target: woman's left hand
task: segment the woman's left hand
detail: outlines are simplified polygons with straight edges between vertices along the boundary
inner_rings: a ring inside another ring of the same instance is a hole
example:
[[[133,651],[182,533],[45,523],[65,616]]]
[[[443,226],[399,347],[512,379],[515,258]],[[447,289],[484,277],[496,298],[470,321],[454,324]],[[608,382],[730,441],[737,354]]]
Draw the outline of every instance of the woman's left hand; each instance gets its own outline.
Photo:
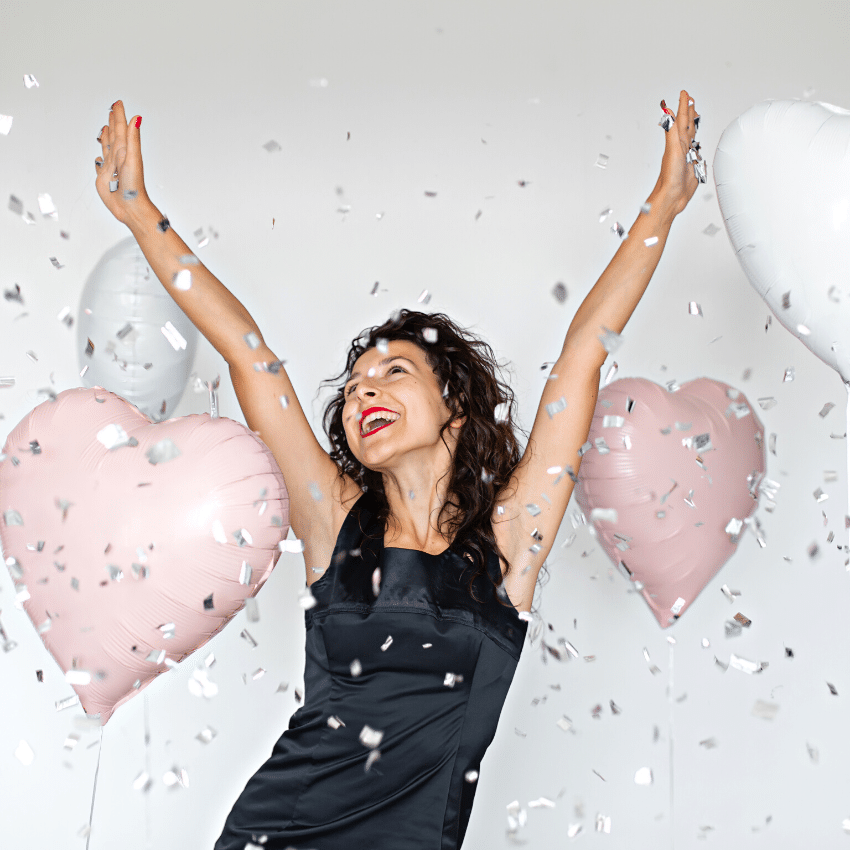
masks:
[[[652,195],[663,197],[674,215],[678,215],[687,205],[700,182],[695,174],[695,162],[688,162],[688,155],[696,133],[698,114],[693,101],[687,91],[682,90],[680,94],[679,105],[673,124],[666,133],[666,146],[662,161],[660,174]],[[699,163],[703,162],[699,152],[694,151]]]

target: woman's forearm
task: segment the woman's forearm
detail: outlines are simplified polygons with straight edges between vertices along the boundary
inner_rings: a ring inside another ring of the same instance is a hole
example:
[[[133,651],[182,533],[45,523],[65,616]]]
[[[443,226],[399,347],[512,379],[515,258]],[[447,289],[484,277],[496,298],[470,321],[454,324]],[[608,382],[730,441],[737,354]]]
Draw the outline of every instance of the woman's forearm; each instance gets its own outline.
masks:
[[[564,343],[563,354],[592,361],[599,369],[608,354],[600,339],[606,329],[618,333],[622,331],[644,293],[661,257],[675,214],[672,207],[660,192],[654,192],[647,201],[649,208],[647,212],[641,212],[614,256],[575,314]]]
[[[139,205],[134,207],[127,223],[150,266],[169,294],[197,328],[229,364],[250,356],[251,347],[246,344],[245,335],[253,332],[261,342],[262,337],[256,324],[246,309],[218,279],[202,264],[169,224],[164,231],[160,226],[164,216],[147,198],[138,198]]]

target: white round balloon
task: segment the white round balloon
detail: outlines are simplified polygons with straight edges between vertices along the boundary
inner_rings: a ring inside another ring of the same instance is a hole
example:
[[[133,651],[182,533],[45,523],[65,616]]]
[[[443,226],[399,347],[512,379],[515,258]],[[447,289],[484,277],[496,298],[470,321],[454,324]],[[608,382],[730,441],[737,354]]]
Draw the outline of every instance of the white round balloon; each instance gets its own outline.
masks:
[[[192,365],[197,344],[197,330],[154,275],[134,238],[130,237],[120,242],[104,254],[89,276],[82,293],[77,327],[80,368],[88,367],[82,377],[85,387],[101,386],[123,397],[155,421],[168,418],[182,396]]]
[[[754,105],[731,123],[722,134],[715,156],[713,170],[719,204],[732,245],[749,279],[781,323],[819,357],[839,372],[845,383],[850,382],[850,276],[850,112],[825,103],[776,99]]]

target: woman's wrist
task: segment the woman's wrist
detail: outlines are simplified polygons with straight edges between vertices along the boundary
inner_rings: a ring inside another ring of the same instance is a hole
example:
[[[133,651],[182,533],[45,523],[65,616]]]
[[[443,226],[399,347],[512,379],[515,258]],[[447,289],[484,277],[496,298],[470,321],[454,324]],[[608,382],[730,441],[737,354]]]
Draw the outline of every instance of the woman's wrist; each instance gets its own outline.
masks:
[[[131,207],[126,224],[134,235],[153,232],[159,226],[161,221],[167,220],[158,208],[146,197],[137,197],[137,202]]]
[[[671,223],[681,210],[675,200],[661,187],[657,185],[648,198],[646,203],[649,205],[651,213],[657,215],[660,220]]]

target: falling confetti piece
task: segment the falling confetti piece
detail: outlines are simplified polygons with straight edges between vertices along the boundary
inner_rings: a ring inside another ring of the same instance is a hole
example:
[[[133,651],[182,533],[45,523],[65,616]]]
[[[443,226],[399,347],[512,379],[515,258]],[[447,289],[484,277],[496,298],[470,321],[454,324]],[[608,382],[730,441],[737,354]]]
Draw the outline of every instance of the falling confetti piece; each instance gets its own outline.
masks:
[[[762,673],[766,666],[766,662],[757,662],[738,656],[734,653],[730,655],[729,667],[749,674]]]
[[[172,279],[172,285],[177,289],[183,291],[188,291],[192,285],[192,274],[190,269],[182,269],[175,273]]]
[[[603,334],[598,337],[606,352],[612,353],[618,349],[622,344],[623,338],[620,334],[610,330],[603,326],[602,328]]]
[[[559,303],[563,303],[566,301],[568,294],[567,289],[564,283],[558,281],[553,288],[552,293],[555,298]]]
[[[388,636],[384,643],[381,646],[381,651],[385,651],[389,649],[393,642],[392,636]]]
[[[657,244],[659,240],[657,236],[653,236],[644,240],[645,247],[651,247]]]
[[[599,213],[599,223],[603,223],[613,212],[613,209],[607,208]]]
[[[6,135],[10,132],[12,125],[14,117],[0,114],[0,134]]]
[[[167,462],[181,456],[180,451],[170,438],[166,438],[153,445],[146,454],[146,456],[152,465]]]
[[[364,725],[359,735],[359,739],[363,745],[372,749],[379,747],[383,737],[383,732],[378,730],[372,729],[369,725]]]
[[[185,339],[169,320],[163,325],[160,330],[175,350],[185,350],[187,347],[187,342]]]
[[[46,193],[40,193],[37,197],[40,212],[44,217],[48,217],[56,219],[58,216],[57,210],[50,195]]]
[[[610,229],[611,232],[616,235],[621,239],[625,236],[625,228],[618,222],[614,222]]]
[[[689,304],[689,314],[692,315],[703,317],[703,313],[700,305],[694,301],[690,301]]]
[[[708,236],[712,237],[718,233],[722,229],[712,223],[703,229],[702,233]]]
[[[609,161],[609,156],[604,154],[599,154],[595,164],[597,168],[606,169]]]
[[[21,740],[15,750],[15,755],[24,766],[29,766],[34,761],[34,753],[27,741]]]
[[[653,777],[651,769],[647,767],[643,767],[636,771],[634,779],[635,784],[640,785],[651,785],[653,781]]]
[[[831,694],[834,695],[838,695],[838,692],[834,685],[828,682],[827,681],[827,685]]]
[[[261,146],[269,153],[278,152],[282,150],[281,144],[274,140],[270,140]]]
[[[562,396],[559,399],[546,405],[546,411],[550,418],[554,418],[555,415],[565,410],[567,406],[566,397]]]
[[[785,370],[783,378],[783,382],[790,382],[794,380],[795,376],[795,371],[794,367],[790,367]]]
[[[779,705],[761,700],[757,700],[753,708],[752,713],[755,716],[767,720],[773,720],[778,712]]]

